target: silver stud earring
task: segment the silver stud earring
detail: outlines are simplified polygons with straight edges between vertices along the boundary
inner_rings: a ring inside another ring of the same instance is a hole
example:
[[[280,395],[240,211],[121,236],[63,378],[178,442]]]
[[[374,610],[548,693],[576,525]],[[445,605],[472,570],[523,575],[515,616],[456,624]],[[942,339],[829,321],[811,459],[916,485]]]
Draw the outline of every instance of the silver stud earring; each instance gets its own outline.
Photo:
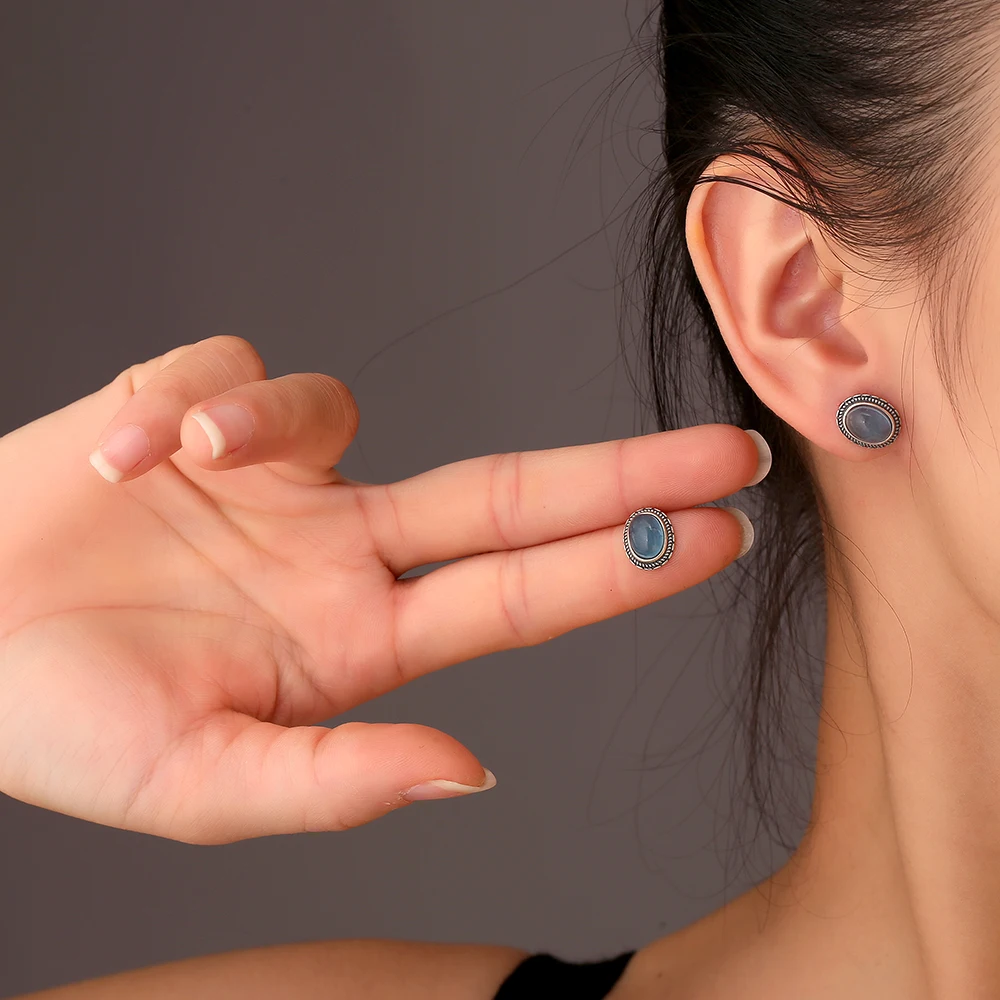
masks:
[[[628,557],[632,563],[640,568],[652,570],[664,565],[673,554],[675,539],[673,526],[668,516],[658,508],[648,507],[633,512],[626,521],[623,533],[624,548]]]
[[[844,401],[840,406],[837,413],[837,423],[843,434],[853,443],[866,448],[880,448],[891,444],[899,434],[901,427],[900,417],[895,408],[885,400],[877,396],[869,394],[857,394]]]

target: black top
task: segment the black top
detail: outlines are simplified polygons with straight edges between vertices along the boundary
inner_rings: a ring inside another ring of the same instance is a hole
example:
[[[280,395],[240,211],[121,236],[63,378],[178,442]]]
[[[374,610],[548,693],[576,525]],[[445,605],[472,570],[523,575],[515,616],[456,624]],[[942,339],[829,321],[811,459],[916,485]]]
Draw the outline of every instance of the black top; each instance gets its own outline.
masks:
[[[493,1000],[530,1000],[556,997],[567,1000],[599,1000],[607,995],[619,980],[635,951],[631,951],[606,960],[580,963],[564,961],[546,953],[532,954],[522,961],[503,982]]]

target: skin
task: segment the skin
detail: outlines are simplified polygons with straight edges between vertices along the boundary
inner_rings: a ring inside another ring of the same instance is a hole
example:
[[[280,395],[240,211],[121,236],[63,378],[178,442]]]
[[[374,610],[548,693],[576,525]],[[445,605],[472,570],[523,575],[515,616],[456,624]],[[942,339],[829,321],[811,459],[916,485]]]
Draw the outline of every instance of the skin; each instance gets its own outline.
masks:
[[[965,336],[973,378],[958,381],[960,424],[949,406],[931,350],[931,319],[919,310],[920,288],[875,285],[862,262],[829,243],[808,217],[757,191],[730,183],[699,185],[688,205],[687,245],[730,352],[762,401],[806,438],[830,513],[828,621],[812,822],[798,850],[773,877],[701,920],[640,949],[611,995],[615,999],[745,1000],[994,1000],[1000,980],[1000,730],[1000,534],[992,530],[1000,475],[995,432],[1000,412],[1000,189],[985,200],[997,208],[985,226]],[[0,441],[5,467],[29,470],[0,522],[21,526],[2,556],[18,580],[37,580],[33,599],[66,603],[65,588],[41,577],[71,547],[82,553],[80,590],[92,607],[95,583],[120,602],[139,580],[150,589],[192,570],[181,560],[148,581],[133,556],[136,541],[164,546],[164,535],[138,512],[150,507],[151,494],[126,509],[82,465],[89,434],[116,412],[106,389],[101,403],[86,400]],[[34,753],[50,764],[105,753],[94,732],[66,734],[87,683],[103,679],[89,711],[128,712],[133,685],[163,679],[157,663],[184,663],[185,646],[154,616],[128,636],[154,632],[158,654],[142,674],[118,646],[122,616],[77,616],[11,647],[43,677],[31,688],[24,668],[5,675],[1,705],[28,701],[44,725],[29,734],[5,712],[3,760],[19,762],[3,779],[30,801],[119,822],[121,801],[103,790],[109,775],[137,778],[117,762],[137,738],[140,716],[131,715],[100,788],[87,801],[57,791],[30,765]],[[524,951],[468,945],[444,960],[434,946],[395,942],[319,943],[292,954],[261,950],[126,974],[144,979],[99,981],[50,993],[65,1000],[134,994],[210,998],[235,995],[216,983],[243,971],[304,976],[298,997],[320,996],[334,978],[346,996],[391,997],[412,981],[448,1000],[487,1000]],[[671,452],[670,436],[637,439],[624,502],[614,500],[611,453],[562,450],[534,473],[562,496],[575,497],[574,481],[598,483],[596,507],[583,518],[593,534],[577,537],[583,566],[615,565],[618,525],[629,511],[670,490],[669,471],[682,453],[695,465],[709,434],[730,434],[727,487],[751,477],[754,457],[734,432],[702,427]],[[682,576],[686,585],[732,557],[739,540],[726,515],[702,511],[679,523],[680,561],[666,574],[616,574],[614,607],[576,589],[576,625],[665,596]],[[209,472],[185,426],[185,445],[162,488],[180,530],[193,538],[189,497],[214,488],[232,518],[246,518],[231,490],[243,481]],[[441,734],[429,759],[404,755],[405,735],[368,759],[393,775],[380,792],[435,774],[475,782],[479,764]],[[860,449],[839,433],[834,417],[840,402],[858,392],[872,392],[894,403],[902,418],[902,434],[886,449]],[[141,830],[180,822],[174,833],[192,835],[164,778],[128,817]],[[220,650],[244,637],[246,610],[213,575],[199,593],[219,605]],[[515,511],[535,523],[534,542],[568,531],[547,521],[538,491],[531,503],[506,505],[508,537],[525,544],[531,531],[516,528]],[[263,817],[225,807],[201,820],[198,836],[254,835]],[[321,504],[304,530],[300,519],[284,528],[296,554],[329,542],[331,523]],[[424,528],[436,504],[462,495],[489,496],[483,476],[458,490],[453,467],[412,525]],[[407,662],[442,665],[472,651],[439,651],[430,633],[413,642]],[[759,164],[723,158],[709,169],[782,188]],[[727,494],[714,461],[698,467],[704,491],[670,501],[687,504]],[[299,655],[309,677],[326,676],[323,641],[314,638]],[[309,788],[281,801],[290,828],[302,828]],[[178,786],[215,789],[210,766],[175,773]],[[573,625],[546,608],[528,630],[536,638]],[[235,664],[222,660],[215,697],[233,698]],[[65,701],[50,679],[56,663],[77,679]],[[274,519],[257,514],[250,535],[273,546]],[[279,486],[268,477],[249,491],[273,505]],[[562,563],[539,566],[536,601]],[[469,614],[496,607],[495,598],[465,602]],[[1000,186],[998,165],[983,164],[984,183]],[[419,551],[424,561],[442,557],[439,540]],[[510,642],[478,620],[471,633]],[[23,598],[7,594],[2,605],[24,615]],[[298,701],[282,696],[278,715],[284,722]],[[122,527],[141,534],[126,546],[115,541]],[[306,564],[305,582],[333,564]],[[386,580],[375,575],[369,593],[385,595]],[[240,997],[271,995],[248,982]],[[314,721],[331,713],[307,699]],[[269,683],[284,674],[256,664]],[[281,584],[259,600],[271,608]],[[310,993],[308,970],[322,968]],[[495,580],[495,561],[479,575]],[[456,572],[454,594],[468,586]]]
[[[842,1000],[987,1000],[1000,991],[1000,668],[1000,533],[993,530],[1000,477],[995,429],[1000,421],[1000,218],[1000,169],[981,164],[995,212],[984,225],[985,241],[974,246],[981,269],[972,297],[965,335],[975,379],[958,383],[966,436],[950,408],[930,348],[930,318],[914,307],[921,290],[902,284],[889,292],[865,278],[862,263],[827,243],[810,219],[774,199],[732,183],[700,185],[688,205],[687,236],[693,260],[733,357],[761,400],[807,439],[834,527],[827,533],[829,585],[826,661],[811,828],[788,864],[762,885],[697,923],[642,950],[613,996],[651,997]],[[857,448],[841,435],[834,418],[840,402],[858,392],[876,393],[901,411],[902,434],[886,449]],[[780,191],[780,182],[760,166],[727,159],[714,164],[711,173],[741,176]],[[853,598],[867,662],[845,604],[837,595],[845,590]],[[848,557],[843,568],[831,557],[834,543]]]
[[[445,733],[418,724],[318,724],[432,670],[501,649],[530,645],[668,597],[715,574],[737,557],[743,543],[741,523],[729,511],[696,506],[727,497],[758,478],[760,456],[753,436],[721,423],[611,442],[461,461],[388,486],[344,479],[334,468],[359,427],[357,406],[346,386],[325,374],[299,373],[269,380],[257,351],[243,338],[224,336],[181,347],[123,372],[104,388],[1,438],[0,587],[0,792],[91,821],[193,843],[218,844],[255,836],[357,827],[429,795],[440,797],[492,787],[492,777],[469,750]],[[638,569],[624,556],[620,527],[632,511],[651,504],[671,513],[677,544],[669,563],[654,573]],[[325,964],[324,985],[338,969],[371,992],[400,964],[374,959],[368,942],[296,950],[296,961]],[[430,948],[422,961],[450,989],[496,977],[522,955],[516,949],[471,946],[464,959],[445,962]],[[136,991],[149,996],[161,981],[183,996],[218,996],[218,965],[201,960],[168,970],[147,970]],[[237,403],[255,418],[249,443],[217,452],[197,415],[221,403]],[[97,474],[115,454],[87,455],[126,424],[144,428],[150,454],[114,483]],[[283,952],[242,956],[256,971],[247,981],[266,983],[261,963],[290,976]],[[446,560],[458,560],[422,577],[398,580],[408,569]],[[489,969],[455,978],[477,955]],[[109,982],[79,996],[116,996]],[[233,983],[232,957],[222,957],[225,984]],[[414,954],[395,942],[385,954]]]

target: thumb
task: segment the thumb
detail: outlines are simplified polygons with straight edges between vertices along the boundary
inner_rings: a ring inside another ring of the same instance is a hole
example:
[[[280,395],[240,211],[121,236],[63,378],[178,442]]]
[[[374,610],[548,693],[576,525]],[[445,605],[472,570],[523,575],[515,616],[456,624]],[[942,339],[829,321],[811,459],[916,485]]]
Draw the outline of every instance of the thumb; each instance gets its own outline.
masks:
[[[179,748],[133,803],[129,826],[137,823],[159,835],[196,844],[221,844],[254,837],[290,833],[344,830],[362,825],[415,800],[456,796],[493,788],[497,780],[461,743],[441,731],[417,724],[371,724],[352,722],[330,728],[319,726],[284,727],[233,712],[212,718],[193,738],[197,750]],[[168,817],[169,829],[158,829]]]

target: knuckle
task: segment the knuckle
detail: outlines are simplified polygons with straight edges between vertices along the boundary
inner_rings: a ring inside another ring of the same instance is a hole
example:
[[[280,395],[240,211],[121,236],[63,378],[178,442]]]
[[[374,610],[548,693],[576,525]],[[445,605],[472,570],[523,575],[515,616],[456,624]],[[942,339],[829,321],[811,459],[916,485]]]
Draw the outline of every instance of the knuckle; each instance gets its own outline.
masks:
[[[516,529],[522,518],[523,495],[522,478],[522,452],[498,454],[493,461],[489,478],[488,511],[496,534],[504,548],[513,549],[517,533]]]
[[[392,567],[392,561],[389,553],[398,549],[404,540],[399,505],[395,490],[395,484],[365,484],[358,486],[352,491],[359,515],[364,527],[365,537],[370,540],[377,556],[384,565]]]
[[[346,722],[338,725],[323,736],[324,750],[330,754],[338,772],[354,772],[363,762],[364,734],[370,728],[370,724],[359,722]]]
[[[323,772],[332,767],[343,779],[337,783],[345,788],[351,787],[353,777],[367,770],[370,765],[370,756],[365,735],[371,728],[371,724],[359,722],[346,722],[335,727],[323,736],[324,753],[321,757],[318,753],[314,758],[314,765]],[[306,828],[342,832],[361,826],[371,818],[367,805],[342,795],[324,809],[318,823]],[[317,787],[329,787],[329,773],[317,773],[315,779]]]
[[[404,661],[403,644],[400,640],[401,623],[404,613],[404,589],[398,584],[392,588],[391,611],[391,621],[389,626],[390,646],[392,660],[395,677],[395,687],[401,687],[416,675],[416,671],[411,671]]]
[[[499,561],[497,588],[501,618],[520,647],[535,645],[537,641],[531,637],[529,629],[530,615],[527,591],[527,576],[524,566],[524,549],[515,549],[503,554]]]

